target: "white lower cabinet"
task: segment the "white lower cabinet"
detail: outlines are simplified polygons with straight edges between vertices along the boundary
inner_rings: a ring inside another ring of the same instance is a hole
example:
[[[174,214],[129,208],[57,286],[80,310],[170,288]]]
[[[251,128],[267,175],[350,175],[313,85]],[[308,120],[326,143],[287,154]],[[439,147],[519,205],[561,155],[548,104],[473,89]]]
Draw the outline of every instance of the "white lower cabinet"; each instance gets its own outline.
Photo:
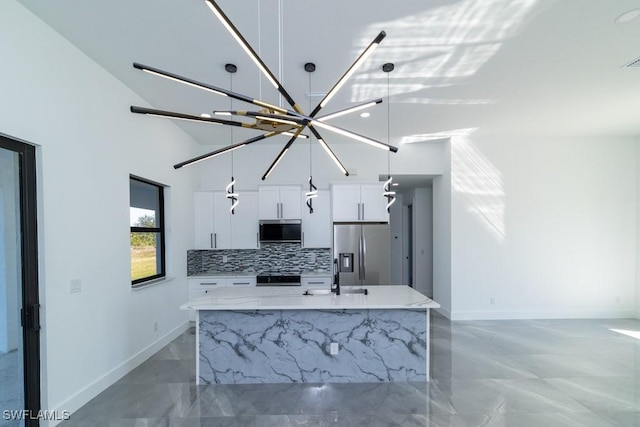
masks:
[[[188,297],[189,301],[199,298],[204,297],[213,290],[224,287],[256,286],[256,276],[199,276],[201,277],[187,279],[188,287]],[[189,320],[194,321],[196,318],[195,311],[189,311]]]

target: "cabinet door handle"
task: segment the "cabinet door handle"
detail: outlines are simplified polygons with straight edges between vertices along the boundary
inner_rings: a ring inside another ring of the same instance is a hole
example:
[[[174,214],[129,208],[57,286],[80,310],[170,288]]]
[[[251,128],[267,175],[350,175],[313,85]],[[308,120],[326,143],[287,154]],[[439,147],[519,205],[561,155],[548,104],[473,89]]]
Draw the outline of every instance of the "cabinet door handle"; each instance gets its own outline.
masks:
[[[314,285],[322,285],[326,283],[322,281],[310,281],[306,283],[309,283],[307,284]]]
[[[207,286],[218,285],[218,282],[201,282],[200,285],[203,286]]]
[[[213,248],[214,248],[214,233],[210,233],[210,247]]]
[[[304,247],[304,241],[305,241],[304,237],[304,233],[303,231],[301,238],[302,236],[301,243],[302,247]]]
[[[259,233],[256,233],[256,248],[260,247],[259,246]]]
[[[217,233],[214,233],[214,246],[212,247],[217,248]]]
[[[360,204],[362,205],[362,215],[361,220],[365,220],[365,205],[364,203]]]
[[[248,282],[234,282],[231,284],[236,285],[249,285],[252,283]]]

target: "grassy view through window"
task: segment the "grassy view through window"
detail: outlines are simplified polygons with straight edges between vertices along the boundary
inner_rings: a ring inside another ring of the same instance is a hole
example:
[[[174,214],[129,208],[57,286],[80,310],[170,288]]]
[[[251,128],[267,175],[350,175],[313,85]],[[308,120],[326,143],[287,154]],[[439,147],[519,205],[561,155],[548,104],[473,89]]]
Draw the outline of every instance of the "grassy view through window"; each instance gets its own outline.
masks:
[[[163,187],[159,184],[154,183],[135,177],[130,177],[130,214],[131,280],[133,286],[140,285],[147,281],[154,280],[165,276],[164,259],[164,217],[163,206],[164,202]]]

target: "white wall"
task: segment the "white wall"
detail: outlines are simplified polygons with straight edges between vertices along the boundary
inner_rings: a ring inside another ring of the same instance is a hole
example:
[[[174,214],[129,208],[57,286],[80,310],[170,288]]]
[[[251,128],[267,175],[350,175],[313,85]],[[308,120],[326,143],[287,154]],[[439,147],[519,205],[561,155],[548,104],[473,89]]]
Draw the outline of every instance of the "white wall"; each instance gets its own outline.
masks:
[[[640,205],[640,142],[640,138],[636,138],[636,189],[636,213],[637,217],[636,224],[637,229],[636,230],[636,318],[640,319]]]
[[[451,266],[452,318],[459,319],[505,318],[630,317],[636,314],[637,216],[636,212],[637,158],[637,142],[630,138],[474,138],[452,140]]]
[[[196,144],[171,123],[131,114],[128,110],[130,104],[146,105],[141,99],[13,0],[0,2],[0,51],[3,61],[0,85],[0,132],[39,145],[39,214],[41,301],[43,308],[43,409],[74,410],[157,349],[162,343],[186,328],[187,314],[178,310],[177,305],[187,299],[186,276],[186,250],[193,245],[192,210],[193,171],[173,171],[172,164],[196,153]],[[129,174],[139,175],[170,186],[167,204],[168,272],[175,280],[133,292],[130,285],[129,232]],[[82,293],[69,294],[69,281],[82,279]],[[160,329],[155,333],[152,324],[157,321]]]
[[[452,276],[452,233],[451,229],[452,223],[452,192],[451,179],[452,175],[451,168],[451,142],[447,140],[443,146],[443,159],[444,168],[442,176],[435,178],[433,182],[433,293],[433,299],[440,304],[441,308],[436,310],[450,319],[452,308],[452,294],[451,290]]]
[[[256,189],[258,185],[300,184],[306,187],[309,174],[309,140],[297,140],[266,181],[260,179],[287,140],[283,138],[276,144],[273,138],[263,144],[259,142],[233,152],[234,158],[234,176],[238,183],[236,188],[240,190]],[[379,174],[387,174],[387,152],[365,144],[347,142],[327,133],[326,138],[336,154],[348,170],[355,174],[345,177],[316,141],[312,143],[312,163],[314,183],[318,188],[329,188],[330,182],[359,181],[378,181]],[[440,174],[443,166],[442,144],[438,142],[428,144],[406,144],[400,147],[398,153],[391,154],[391,174]],[[216,158],[196,164],[190,167],[199,172],[201,177],[200,185],[202,189],[224,189],[231,174],[231,157],[229,153]],[[213,151],[213,147],[202,147],[202,152]]]

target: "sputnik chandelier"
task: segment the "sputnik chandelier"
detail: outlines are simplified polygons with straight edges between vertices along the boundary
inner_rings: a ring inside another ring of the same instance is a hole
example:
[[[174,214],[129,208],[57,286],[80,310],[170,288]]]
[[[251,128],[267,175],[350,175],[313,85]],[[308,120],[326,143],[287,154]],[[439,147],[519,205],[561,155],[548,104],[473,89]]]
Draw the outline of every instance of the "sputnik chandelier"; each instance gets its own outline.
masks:
[[[199,156],[174,165],[176,169],[218,156],[276,135],[286,135],[291,137],[262,176],[262,181],[267,178],[286,154],[293,142],[298,138],[309,138],[301,132],[308,128],[317,141],[345,176],[350,174],[320,134],[319,128],[395,153],[398,148],[327,123],[333,118],[365,109],[381,103],[383,99],[377,99],[322,116],[317,116],[329,101],[364,62],[385,37],[386,33],[382,30],[309,114],[305,114],[262,60],[214,0],[204,0],[205,3],[256,65],[262,73],[288,103],[291,109],[278,106],[244,95],[156,68],[138,63],[133,64],[134,68],[180,83],[251,104],[261,108],[257,111],[215,111],[213,115],[226,116],[242,116],[251,118],[254,122],[244,122],[233,120],[216,118],[205,115],[201,116],[134,106],[129,109],[133,113],[197,122],[255,129],[265,132],[260,135]]]

